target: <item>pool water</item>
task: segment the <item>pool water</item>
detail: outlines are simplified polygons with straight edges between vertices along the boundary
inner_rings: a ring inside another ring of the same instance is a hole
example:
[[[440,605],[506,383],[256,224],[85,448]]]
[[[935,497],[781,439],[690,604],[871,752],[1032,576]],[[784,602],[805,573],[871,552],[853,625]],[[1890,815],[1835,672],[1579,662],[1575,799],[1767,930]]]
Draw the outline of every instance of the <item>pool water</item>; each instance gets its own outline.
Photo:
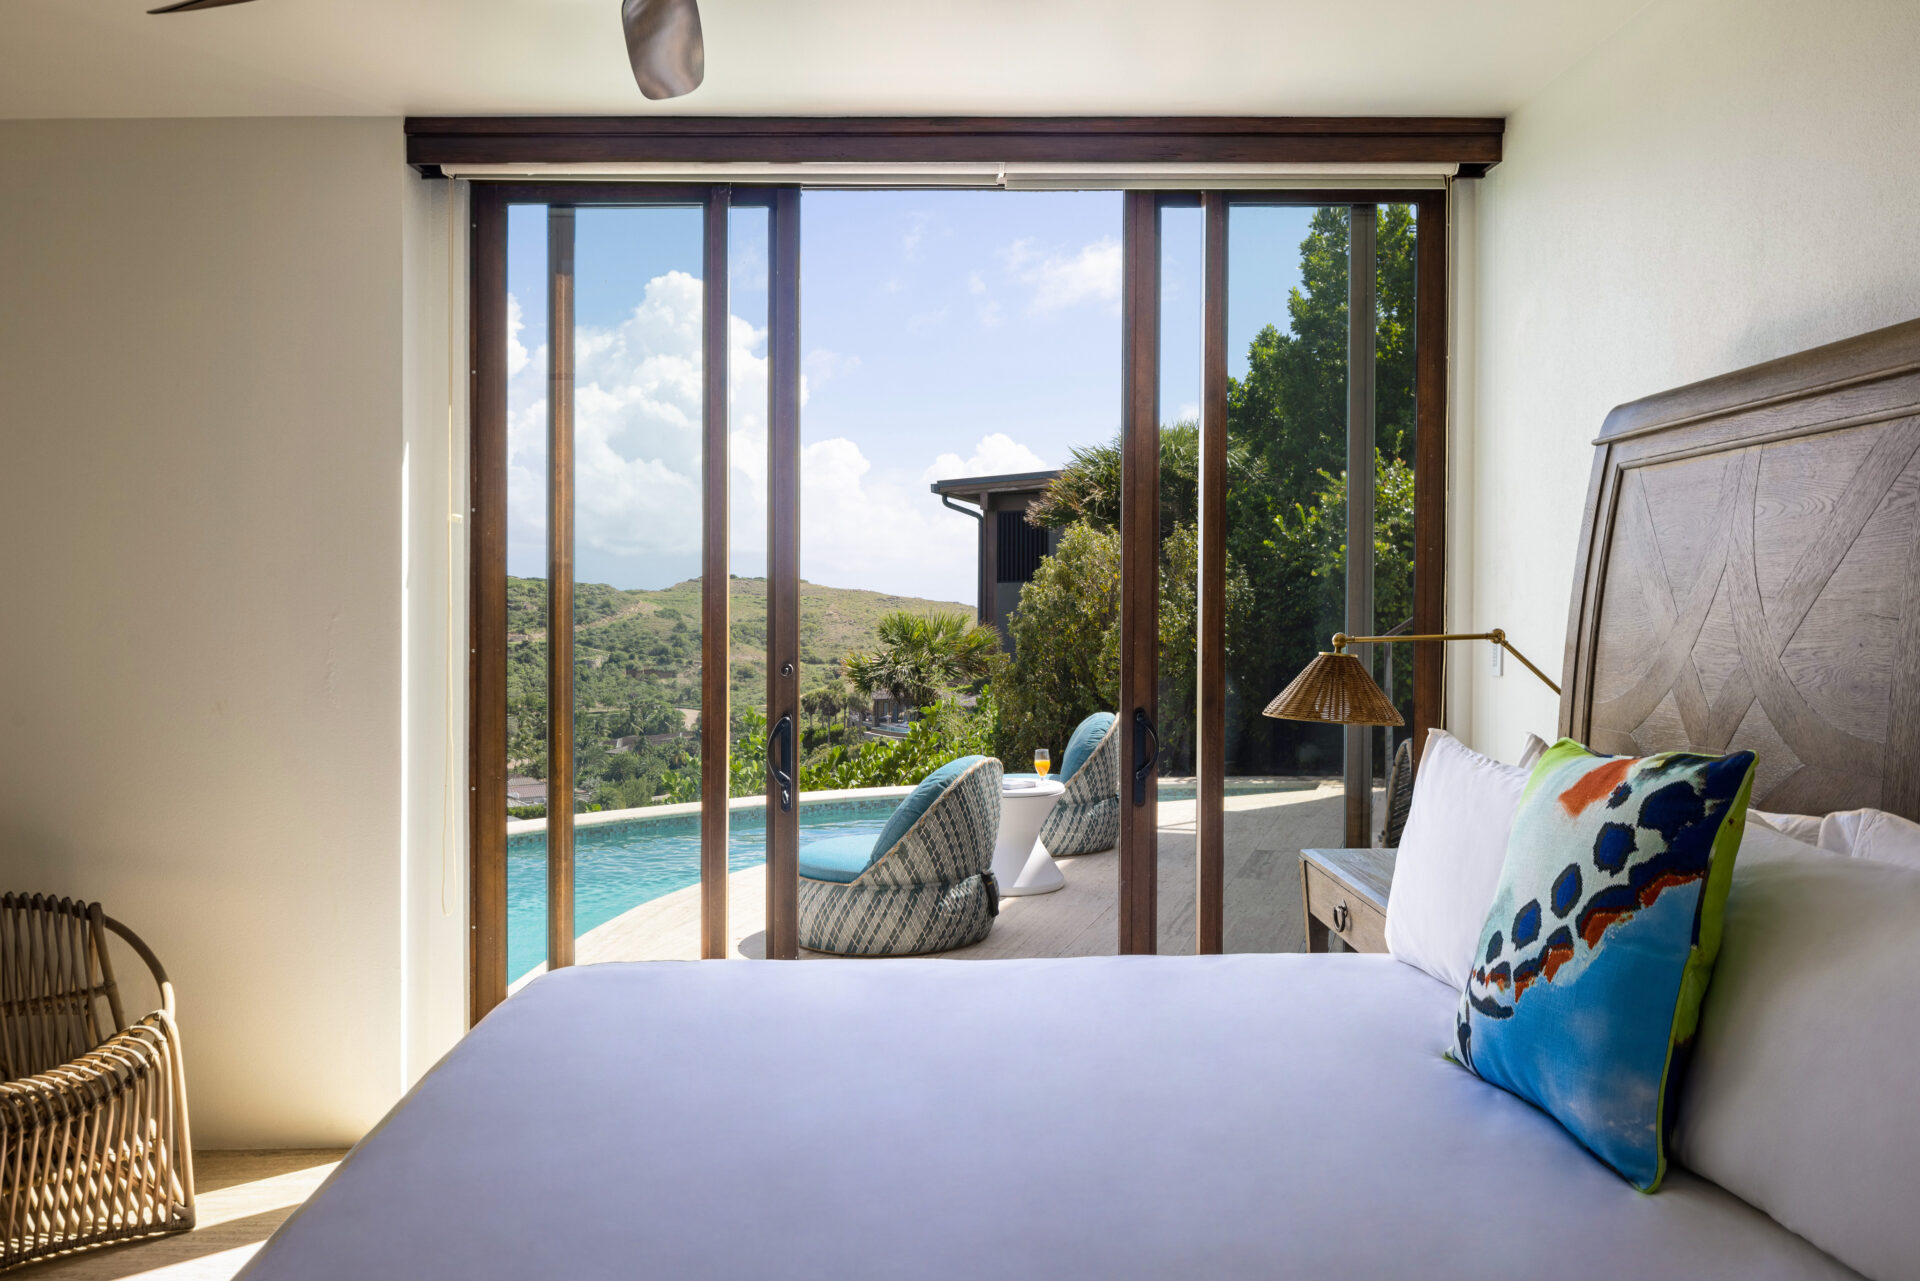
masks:
[[[697,819],[690,817],[577,828],[575,839],[575,925],[577,937],[640,904],[699,883],[699,828]],[[508,928],[508,981],[522,977],[546,959],[546,844],[543,832],[510,837],[507,864]],[[815,816],[803,804],[800,820],[802,840],[847,835],[877,837],[898,801],[888,798],[864,804],[840,803]],[[729,868],[736,871],[765,863],[765,825],[735,813],[729,823]]]
[[[699,826],[697,817],[691,815],[576,828],[575,842],[575,925],[577,937],[641,904],[699,883]],[[546,846],[544,832],[510,836],[507,863],[509,983],[522,977],[546,959]],[[877,837],[899,800],[889,797],[801,804],[800,826],[802,841],[845,835]],[[729,868],[736,871],[765,863],[764,816],[757,810],[736,811],[729,821]],[[1293,790],[1314,785],[1311,781],[1233,781],[1227,783],[1229,794]],[[1194,800],[1193,784],[1162,782],[1158,796],[1165,801]]]

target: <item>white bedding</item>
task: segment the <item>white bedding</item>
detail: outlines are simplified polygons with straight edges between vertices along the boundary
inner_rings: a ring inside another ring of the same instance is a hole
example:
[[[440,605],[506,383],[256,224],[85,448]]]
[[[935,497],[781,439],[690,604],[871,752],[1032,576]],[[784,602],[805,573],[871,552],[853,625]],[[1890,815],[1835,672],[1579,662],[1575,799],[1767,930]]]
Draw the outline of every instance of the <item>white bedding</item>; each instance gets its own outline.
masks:
[[[1261,956],[974,962],[699,963],[583,966],[542,977],[491,1014],[350,1156],[314,1199],[280,1229],[243,1275],[257,1281],[335,1278],[919,1278],[1092,1277],[1619,1278],[1826,1278],[1856,1275],[1721,1189],[1677,1169],[1658,1195],[1641,1195],[1585,1153],[1550,1118],[1441,1059],[1457,993],[1390,956]]]

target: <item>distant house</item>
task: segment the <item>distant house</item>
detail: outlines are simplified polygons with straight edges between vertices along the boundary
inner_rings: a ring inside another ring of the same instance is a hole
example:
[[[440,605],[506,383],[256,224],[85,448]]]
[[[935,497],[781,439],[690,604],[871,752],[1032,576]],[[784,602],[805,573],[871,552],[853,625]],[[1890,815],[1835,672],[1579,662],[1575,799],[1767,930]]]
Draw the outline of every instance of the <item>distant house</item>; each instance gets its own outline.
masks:
[[[624,753],[634,750],[641,741],[641,737],[636,735],[625,735],[613,739],[608,749],[614,753]]]
[[[871,698],[870,722],[875,726],[893,722],[904,721],[911,710],[900,696],[890,689],[875,690]]]
[[[1025,513],[1060,473],[1056,470],[1028,473],[951,479],[934,482],[929,488],[948,507],[979,520],[976,596],[977,621],[994,626],[1009,652],[1013,647],[1006,621],[1018,603],[1020,588],[1034,577],[1042,559],[1056,549],[1060,531],[1035,528],[1026,522]]]
[[[547,802],[548,787],[546,781],[514,775],[507,780],[507,804],[509,808],[538,805],[544,806]],[[576,800],[587,801],[592,793],[586,789],[575,789]]]

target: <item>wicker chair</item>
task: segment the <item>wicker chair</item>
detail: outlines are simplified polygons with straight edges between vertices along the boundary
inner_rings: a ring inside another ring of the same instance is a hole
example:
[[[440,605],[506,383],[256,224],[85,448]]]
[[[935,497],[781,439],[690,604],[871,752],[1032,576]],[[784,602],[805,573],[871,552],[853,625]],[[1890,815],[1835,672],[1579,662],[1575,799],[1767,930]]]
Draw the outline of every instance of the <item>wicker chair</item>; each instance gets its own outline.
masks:
[[[1067,789],[1047,817],[1039,833],[1039,841],[1053,857],[1066,857],[1113,849],[1119,837],[1120,773],[1118,718],[1111,712],[1098,712],[1084,719],[1074,732],[1063,755],[1059,778]]]
[[[5,1225],[0,1271],[31,1260],[100,1245],[189,1230],[195,1223],[194,1189],[182,1060],[171,985],[158,959],[137,936],[92,904],[36,895],[0,894],[0,1124],[0,1216]],[[106,931],[119,935],[148,966],[159,989],[161,1008],[128,1026],[109,957]]]
[[[999,896],[991,865],[1001,814],[1001,762],[990,757],[970,756],[957,759],[931,773],[899,807],[878,838],[841,837],[812,842],[799,850],[798,934],[802,947],[843,956],[902,956],[944,951],[974,943],[988,935],[998,911]]]
[[[1411,739],[1401,741],[1394,756],[1385,791],[1383,824],[1379,843],[1382,848],[1397,848],[1411,807],[1415,771]]]

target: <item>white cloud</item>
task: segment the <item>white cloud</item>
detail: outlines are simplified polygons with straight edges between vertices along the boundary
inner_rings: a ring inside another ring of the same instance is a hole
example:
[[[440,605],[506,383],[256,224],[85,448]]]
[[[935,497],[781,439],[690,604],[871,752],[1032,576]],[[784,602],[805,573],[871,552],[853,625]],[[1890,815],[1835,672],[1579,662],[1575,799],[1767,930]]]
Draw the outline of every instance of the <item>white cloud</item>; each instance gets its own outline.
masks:
[[[823,348],[817,348],[806,354],[803,364],[804,375],[813,387],[822,386],[834,379],[859,369],[861,365],[860,357],[846,355]]]
[[[910,333],[919,333],[938,326],[945,322],[949,311],[943,307],[916,313],[906,320],[905,327]]]
[[[700,573],[702,365],[701,284],[686,273],[672,272],[649,281],[643,301],[616,327],[578,326],[575,338],[575,548],[583,582],[612,579],[622,585],[661,585]],[[543,353],[509,365],[509,538],[519,572],[532,572],[543,558],[534,550],[545,544],[546,432],[545,361]],[[735,316],[730,323],[730,378],[736,434],[759,432],[764,452],[765,357],[758,354],[766,335]]]
[[[528,350],[520,340],[520,333],[525,328],[522,308],[517,298],[509,292],[507,313],[508,343],[508,375],[510,379],[519,374],[526,366],[530,358]]]
[[[971,458],[962,459],[957,453],[945,453],[938,456],[922,475],[922,481],[928,483],[938,480],[972,476],[1014,474],[1046,470],[1050,466],[1029,448],[1016,442],[1004,433],[992,433],[978,440]]]
[[[902,237],[903,256],[910,261],[917,257],[919,247],[933,218],[931,213],[924,211],[916,211],[909,214],[909,227]]]
[[[1200,406],[1192,401],[1180,405],[1177,410],[1172,421],[1177,422],[1199,422]]]
[[[978,523],[944,507],[924,486],[878,475],[858,445],[845,437],[838,437],[810,443],[803,449],[801,473],[801,564],[803,577],[810,582],[974,605]]]
[[[576,555],[582,580],[655,587],[700,573],[701,290],[699,282],[681,272],[649,281],[644,299],[629,317],[612,327],[580,326],[576,332]],[[978,524],[943,507],[925,486],[937,470],[952,475],[1039,469],[1044,465],[1031,451],[998,433],[980,439],[969,460],[945,454],[920,478],[908,470],[882,475],[853,440],[839,437],[809,443],[801,458],[802,572],[812,582],[973,604]],[[736,316],[730,319],[731,572],[747,577],[765,574],[767,333]],[[509,533],[516,573],[544,573],[546,441],[545,356],[534,350],[509,378]],[[831,353],[825,370],[809,355],[816,378],[837,373],[844,357]]]
[[[1027,310],[1039,314],[1089,303],[1118,307],[1122,276],[1121,244],[1117,238],[1103,237],[1068,255],[1057,252],[1042,253],[1030,239],[1018,240],[1000,252],[1008,274],[1031,290]]]
[[[989,288],[982,273],[977,270],[969,271],[967,286],[969,293],[980,300],[975,304],[975,316],[983,328],[995,328],[1002,319],[1001,307],[997,300],[988,296]]]

